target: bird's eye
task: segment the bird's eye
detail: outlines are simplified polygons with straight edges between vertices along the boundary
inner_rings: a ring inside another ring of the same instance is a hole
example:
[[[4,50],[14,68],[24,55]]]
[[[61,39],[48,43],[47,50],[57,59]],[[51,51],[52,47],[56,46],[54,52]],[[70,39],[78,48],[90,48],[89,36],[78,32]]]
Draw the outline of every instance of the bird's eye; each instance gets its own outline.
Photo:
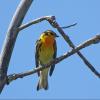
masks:
[[[54,35],[51,31],[50,35]]]
[[[45,35],[50,35],[47,33],[45,33]]]

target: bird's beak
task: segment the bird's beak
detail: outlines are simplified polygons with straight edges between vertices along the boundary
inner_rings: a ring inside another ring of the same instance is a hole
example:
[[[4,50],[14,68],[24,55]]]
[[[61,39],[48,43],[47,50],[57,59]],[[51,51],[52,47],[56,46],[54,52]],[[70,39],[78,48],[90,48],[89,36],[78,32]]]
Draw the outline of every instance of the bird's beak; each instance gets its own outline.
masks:
[[[57,34],[56,37],[59,37]]]
[[[56,33],[55,36],[55,37],[59,37]]]

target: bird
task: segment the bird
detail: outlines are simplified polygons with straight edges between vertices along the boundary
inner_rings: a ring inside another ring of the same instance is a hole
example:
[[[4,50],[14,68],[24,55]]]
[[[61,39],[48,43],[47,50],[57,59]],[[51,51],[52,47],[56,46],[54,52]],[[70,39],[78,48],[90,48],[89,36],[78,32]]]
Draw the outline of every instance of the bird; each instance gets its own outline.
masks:
[[[57,50],[56,37],[60,37],[53,31],[51,30],[47,30],[43,32],[42,33],[40,36],[39,40],[36,41],[36,47],[35,58],[36,68],[41,66],[42,67],[46,64],[47,64],[51,61],[55,59],[57,55]],[[48,72],[50,76],[52,76],[55,66],[55,64],[52,64],[51,66],[45,69],[42,69],[44,70],[38,72],[39,80],[37,86],[37,91],[41,89],[48,90]]]

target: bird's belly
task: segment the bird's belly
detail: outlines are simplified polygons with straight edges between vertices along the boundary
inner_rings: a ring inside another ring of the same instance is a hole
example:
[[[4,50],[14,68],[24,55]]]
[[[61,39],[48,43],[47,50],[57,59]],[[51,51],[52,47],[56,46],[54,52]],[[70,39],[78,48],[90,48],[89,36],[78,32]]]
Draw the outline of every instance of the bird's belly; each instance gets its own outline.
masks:
[[[42,64],[46,64],[50,62],[53,58],[54,51],[53,48],[46,48],[41,50],[39,59]]]

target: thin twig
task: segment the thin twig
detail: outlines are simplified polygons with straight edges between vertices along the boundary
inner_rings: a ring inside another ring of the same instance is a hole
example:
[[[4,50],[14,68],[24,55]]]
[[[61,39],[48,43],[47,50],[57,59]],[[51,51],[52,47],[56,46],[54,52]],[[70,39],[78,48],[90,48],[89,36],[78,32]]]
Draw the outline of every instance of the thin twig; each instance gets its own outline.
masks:
[[[92,44],[95,44],[100,42],[100,35],[96,35],[96,36],[86,41],[75,48],[61,56],[48,63],[48,64],[43,67],[39,67],[29,71],[23,72],[21,73],[8,75],[8,79],[7,83],[11,83],[14,79],[15,80],[19,78],[22,78],[29,75],[36,73],[39,71],[44,69],[50,67],[50,65],[59,63],[60,62],[66,58],[67,58],[76,53],[80,50],[89,46]],[[100,73],[96,71],[96,70],[94,67],[90,69],[92,72],[100,78]]]
[[[67,26],[60,27],[63,29],[69,28],[77,25],[77,23],[72,24]]]

